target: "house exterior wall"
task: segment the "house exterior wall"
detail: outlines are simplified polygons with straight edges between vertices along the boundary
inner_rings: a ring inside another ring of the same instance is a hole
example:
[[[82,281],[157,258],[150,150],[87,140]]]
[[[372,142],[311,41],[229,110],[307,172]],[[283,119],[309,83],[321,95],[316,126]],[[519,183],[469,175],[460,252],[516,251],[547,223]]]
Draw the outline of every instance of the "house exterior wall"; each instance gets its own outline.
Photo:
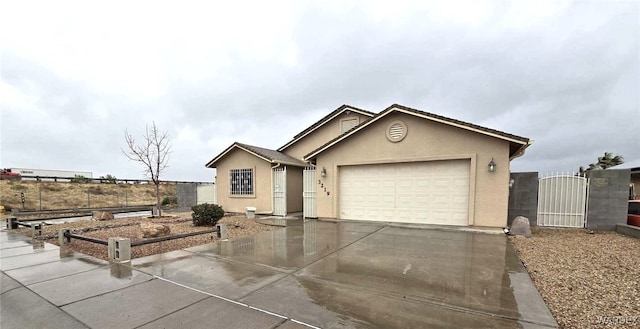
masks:
[[[370,117],[354,112],[348,113],[344,112],[327,122],[323,125],[282,151],[284,153],[295,158],[302,160],[305,155],[313,151],[324,144],[342,134],[341,129],[341,123],[343,120],[356,119],[361,123],[370,119]]]
[[[340,166],[364,164],[463,159],[470,159],[469,226],[504,227],[507,222],[510,171],[509,166],[509,142],[452,126],[401,113],[392,113],[318,155],[316,161],[318,170],[326,169],[327,176],[319,178],[329,193],[318,193],[317,200],[318,214],[319,218],[338,218],[338,178]],[[396,120],[402,120],[407,126],[407,136],[401,141],[396,143],[390,142],[386,135],[388,127]],[[488,172],[488,163],[493,159],[497,166],[496,172]]]
[[[287,166],[287,213],[302,212],[303,210],[303,168],[297,167]]]
[[[217,202],[228,212],[235,212],[244,213],[247,207],[256,207],[256,213],[272,213],[272,171],[270,163],[251,154],[239,149],[235,149],[225,156],[217,165],[217,175],[216,179],[217,193]],[[250,195],[238,196],[230,194],[230,170],[235,169],[246,169],[249,168],[254,168],[254,194]]]

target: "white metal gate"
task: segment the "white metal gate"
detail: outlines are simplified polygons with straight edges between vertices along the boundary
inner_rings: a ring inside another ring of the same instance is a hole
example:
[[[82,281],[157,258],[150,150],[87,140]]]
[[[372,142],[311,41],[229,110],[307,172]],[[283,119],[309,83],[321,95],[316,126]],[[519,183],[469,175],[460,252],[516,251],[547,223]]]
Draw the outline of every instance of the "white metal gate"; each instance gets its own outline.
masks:
[[[273,169],[273,206],[274,208],[273,215],[282,216],[286,216],[286,167]]]
[[[317,212],[316,199],[317,195],[316,188],[317,190],[316,181],[316,171],[315,167],[306,167],[303,172],[303,218],[317,218]]]
[[[581,228],[586,227],[586,215],[588,207],[588,178],[576,176],[569,174],[559,174],[538,179],[539,180],[537,222],[538,226],[574,227]]]

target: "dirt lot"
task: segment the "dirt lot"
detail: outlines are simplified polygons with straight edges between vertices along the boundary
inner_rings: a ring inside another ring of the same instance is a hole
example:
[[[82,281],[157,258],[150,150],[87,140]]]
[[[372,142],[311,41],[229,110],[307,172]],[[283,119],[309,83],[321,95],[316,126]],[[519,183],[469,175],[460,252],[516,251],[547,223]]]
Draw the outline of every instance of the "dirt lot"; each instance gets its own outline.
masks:
[[[29,210],[64,209],[96,207],[113,207],[156,204],[155,185],[151,184],[114,184],[55,182],[22,181],[0,180],[0,205],[11,208],[22,209],[21,192],[25,197],[25,208]],[[160,184],[160,197],[176,197],[176,184]]]
[[[532,227],[533,237],[528,239],[511,237],[511,241],[556,320],[562,328],[640,328],[640,240],[629,237],[613,232],[596,232],[592,234],[582,229],[556,229]]]
[[[62,228],[71,229],[72,233],[106,240],[110,237],[121,237],[130,238],[132,242],[145,240],[142,236],[142,231],[139,224],[144,222],[161,223],[170,227],[171,235],[209,230],[213,227],[194,226],[191,219],[191,213],[181,213],[173,215],[153,218],[141,217],[124,218],[105,221],[82,221],[71,223],[44,226],[42,232],[42,240],[58,245],[57,231]],[[216,240],[213,233],[206,234],[183,238],[134,247],[132,249],[132,258],[136,258],[195,246],[210,243]],[[228,237],[232,240],[241,237],[253,235],[260,232],[273,230],[275,227],[257,223],[242,216],[225,216],[218,223],[226,224],[228,231]],[[99,258],[107,260],[107,246],[73,239],[69,246],[73,250]],[[18,231],[30,237],[31,228],[22,228]]]

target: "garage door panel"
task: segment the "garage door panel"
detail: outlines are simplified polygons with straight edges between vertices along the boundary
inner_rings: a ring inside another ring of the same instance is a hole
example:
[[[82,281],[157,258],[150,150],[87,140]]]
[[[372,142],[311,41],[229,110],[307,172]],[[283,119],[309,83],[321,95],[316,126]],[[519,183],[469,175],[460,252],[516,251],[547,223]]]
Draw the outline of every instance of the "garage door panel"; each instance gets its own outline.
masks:
[[[467,225],[468,221],[469,170],[470,160],[455,160],[453,161],[441,161],[353,166],[339,167],[339,213],[341,218],[349,219],[387,221],[455,225]]]

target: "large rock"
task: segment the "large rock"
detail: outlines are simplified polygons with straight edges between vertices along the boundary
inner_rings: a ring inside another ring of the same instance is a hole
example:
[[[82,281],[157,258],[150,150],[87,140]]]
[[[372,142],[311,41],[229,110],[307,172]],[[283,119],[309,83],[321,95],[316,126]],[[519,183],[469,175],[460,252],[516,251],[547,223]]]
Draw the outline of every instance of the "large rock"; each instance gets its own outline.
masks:
[[[140,226],[142,230],[143,234],[143,238],[152,238],[169,235],[170,234],[170,230],[169,226],[163,224],[151,223],[140,223]]]
[[[528,218],[521,216],[517,216],[514,220],[511,226],[510,231],[510,235],[518,236],[531,237],[532,233],[531,235],[530,223]]]
[[[112,213],[105,211],[92,211],[92,220],[100,220],[98,221],[110,220],[114,219],[114,217]]]

